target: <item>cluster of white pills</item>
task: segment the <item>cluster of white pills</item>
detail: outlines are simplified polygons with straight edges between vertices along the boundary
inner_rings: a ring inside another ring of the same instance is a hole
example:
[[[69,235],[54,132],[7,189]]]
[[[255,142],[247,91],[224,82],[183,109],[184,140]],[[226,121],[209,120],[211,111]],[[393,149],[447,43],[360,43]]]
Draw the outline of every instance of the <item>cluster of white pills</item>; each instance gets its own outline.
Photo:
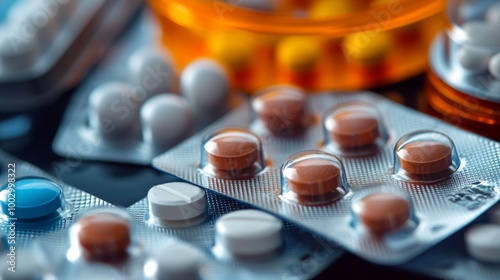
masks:
[[[498,31],[500,27],[500,3],[496,3],[490,7],[486,13],[484,21],[467,21],[462,24],[462,29],[468,42],[460,47],[457,53],[457,59],[461,66],[474,73],[479,73],[487,71],[496,79],[500,79],[500,52],[497,51],[500,47],[500,37]]]
[[[39,59],[50,46],[67,19],[70,18],[78,2],[74,0],[24,0],[20,1],[16,1],[10,9],[7,15],[6,21],[0,25],[0,70],[3,72],[21,72],[31,68]]]
[[[498,204],[488,211],[490,223],[472,226],[466,231],[465,235],[466,247],[470,255],[479,260],[484,262],[500,264],[500,204]]]
[[[169,148],[180,142],[192,133],[196,124],[205,125],[219,117],[229,109],[229,91],[230,87],[228,76],[222,67],[214,61],[207,59],[201,59],[188,65],[178,78],[176,74],[174,63],[170,55],[164,51],[150,47],[137,50],[130,58],[127,65],[128,75],[128,82],[111,81],[100,85],[92,91],[89,97],[88,118],[90,127],[101,134],[105,138],[115,141],[140,140],[160,148]],[[175,94],[180,79],[181,95]]]

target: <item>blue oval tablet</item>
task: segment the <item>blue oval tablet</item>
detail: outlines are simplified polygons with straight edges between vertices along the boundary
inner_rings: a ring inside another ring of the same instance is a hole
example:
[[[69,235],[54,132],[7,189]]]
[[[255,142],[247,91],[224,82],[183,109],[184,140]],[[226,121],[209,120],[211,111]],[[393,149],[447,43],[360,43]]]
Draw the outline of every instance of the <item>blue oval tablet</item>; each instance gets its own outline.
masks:
[[[27,178],[16,181],[14,192],[11,192],[7,189],[8,185],[5,185],[0,193],[0,202],[3,213],[9,217],[15,217],[19,219],[34,219],[49,215],[57,211],[62,205],[61,195],[62,191],[58,185],[46,179],[34,178]],[[14,211],[14,215],[9,215],[9,211]],[[8,209],[13,207],[13,209]]]

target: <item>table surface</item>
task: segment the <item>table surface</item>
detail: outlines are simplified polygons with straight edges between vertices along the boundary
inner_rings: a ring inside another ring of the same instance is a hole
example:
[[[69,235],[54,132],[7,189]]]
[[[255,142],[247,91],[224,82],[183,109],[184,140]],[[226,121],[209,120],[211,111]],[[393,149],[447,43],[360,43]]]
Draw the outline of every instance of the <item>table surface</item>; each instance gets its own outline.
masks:
[[[65,182],[113,204],[126,207],[146,196],[147,192],[153,185],[174,180],[172,176],[167,175],[148,167],[127,164],[87,161],[77,158],[62,158],[53,153],[51,145],[67,105],[71,97],[73,90],[69,90],[55,103],[25,114],[31,119],[32,123],[29,133],[19,138],[7,141],[0,141],[0,148],[19,158],[34,164],[57,177]],[[402,266],[387,267],[371,264],[349,253],[347,253],[316,278],[318,279],[330,279],[334,277],[338,279],[354,279],[368,277],[382,277],[390,279],[433,279],[425,276],[424,268],[418,273],[412,272]],[[425,81],[424,74],[400,83],[376,89],[374,91],[413,108],[424,108],[423,92]],[[463,232],[461,231],[421,256],[432,255],[433,250],[442,250],[447,247],[456,245],[463,250]],[[8,116],[0,116],[0,121]]]

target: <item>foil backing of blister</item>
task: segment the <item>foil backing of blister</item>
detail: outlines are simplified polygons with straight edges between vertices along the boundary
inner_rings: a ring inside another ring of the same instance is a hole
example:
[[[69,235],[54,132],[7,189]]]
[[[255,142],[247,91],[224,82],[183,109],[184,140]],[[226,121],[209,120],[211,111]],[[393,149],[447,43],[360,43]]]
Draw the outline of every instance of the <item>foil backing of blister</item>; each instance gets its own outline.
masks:
[[[250,206],[211,192],[207,192],[207,197],[209,213],[206,221],[198,225],[180,228],[172,228],[149,224],[147,218],[149,212],[147,198],[141,200],[127,209],[136,221],[148,227],[150,231],[159,233],[163,236],[167,236],[180,239],[203,250],[208,257],[209,265],[213,270],[209,279],[224,279],[223,275],[231,276],[231,279],[310,279],[321,272],[344,253],[336,244],[302,229],[288,222],[283,222],[283,247],[274,255],[266,258],[253,260],[240,260],[233,258],[221,258],[213,250],[215,243],[215,222],[222,215],[234,211],[251,208]]]
[[[0,187],[7,185],[7,165],[11,163],[15,164],[16,181],[29,177],[43,178],[58,184],[62,189],[65,200],[69,211],[64,216],[47,222],[41,221],[31,226],[27,223],[20,224],[21,220],[1,220],[0,226],[3,233],[8,235],[11,221],[16,223],[15,232],[15,246],[20,248],[29,246],[29,241],[38,236],[59,230],[67,227],[72,224],[74,217],[79,213],[85,209],[101,206],[109,205],[110,204],[90,194],[70,186],[48,174],[32,164],[20,160],[0,151]]]
[[[488,139],[452,126],[441,121],[398,104],[372,93],[362,92],[353,94],[329,93],[320,93],[310,96],[309,101],[315,115],[320,119],[327,110],[343,101],[360,100],[374,104],[380,112],[389,132],[389,139],[383,150],[373,156],[355,157],[342,157],[351,191],[342,199],[332,204],[321,206],[304,206],[284,201],[279,197],[281,164],[291,155],[300,151],[321,148],[323,139],[321,122],[312,125],[302,136],[293,138],[280,138],[272,136],[256,122],[252,122],[253,116],[249,103],[244,105],[189,139],[154,159],[152,164],[158,169],[204,187],[248,203],[279,215],[312,231],[341,244],[344,248],[372,262],[384,264],[400,264],[416,256],[469,223],[499,200],[500,171],[500,144]],[[249,128],[260,136],[263,142],[264,155],[271,163],[265,171],[248,180],[228,180],[206,177],[198,170],[202,139],[205,134],[218,128],[236,126]],[[454,141],[462,162],[460,168],[451,178],[432,184],[409,183],[394,179],[390,170],[393,165],[393,150],[396,142],[401,136],[420,129],[436,130],[446,134]],[[413,202],[420,222],[417,228],[406,239],[382,241],[359,234],[351,225],[352,218],[350,208],[353,195],[372,185],[387,185],[402,189],[408,192]],[[474,209],[470,209],[452,201],[450,197],[476,182],[485,182],[493,187],[493,192]]]

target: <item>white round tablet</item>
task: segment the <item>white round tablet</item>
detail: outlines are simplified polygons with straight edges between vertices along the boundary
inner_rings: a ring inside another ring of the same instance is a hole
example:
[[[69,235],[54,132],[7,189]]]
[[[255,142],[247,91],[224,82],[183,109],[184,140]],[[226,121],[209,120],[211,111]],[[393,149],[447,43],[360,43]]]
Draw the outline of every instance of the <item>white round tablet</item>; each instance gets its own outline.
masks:
[[[491,51],[484,48],[468,45],[463,45],[457,52],[457,57],[460,64],[464,68],[474,72],[482,72],[488,70],[488,64],[492,55]]]
[[[49,45],[55,37],[58,31],[59,26],[58,22],[57,13],[55,14],[44,6],[43,2],[39,0],[31,0],[29,1],[19,1],[9,12],[8,16],[10,24],[18,24],[23,25],[23,36],[29,33],[29,31],[33,26],[36,30],[36,36],[39,43],[45,46]]]
[[[27,252],[16,252],[16,256],[14,262],[12,263],[15,267],[15,272],[9,271],[8,268],[11,267],[10,258],[11,257],[7,256],[8,252],[6,252],[6,258],[4,257],[2,261],[1,266],[0,279],[5,280],[40,280],[43,278],[42,271],[42,266],[39,259],[33,256]]]
[[[168,221],[186,221],[200,216],[206,213],[207,205],[207,201],[205,191],[201,188],[191,184],[182,182],[170,182],[161,185],[157,185],[150,189],[148,193],[149,208],[152,215],[157,218]]]
[[[149,97],[158,93],[173,92],[176,80],[176,76],[172,58],[166,51],[161,51],[155,48],[148,47],[137,50],[133,53],[128,62],[128,74],[132,83],[138,86],[146,92]]]
[[[210,59],[199,59],[188,65],[181,74],[180,78],[181,90],[182,94],[188,101],[192,107],[199,121],[203,124],[207,124],[213,121],[225,113],[229,108],[229,93],[230,89],[228,76],[223,67],[216,62]]]
[[[178,244],[169,244],[159,248],[152,255],[145,263],[144,268],[144,274],[147,278],[158,279],[172,279],[195,280],[200,279],[200,269],[203,264],[204,258],[203,253],[198,249],[188,245],[176,243]]]
[[[36,36],[25,36],[19,31],[20,25],[13,26],[9,25],[7,26],[0,26],[0,68],[6,72],[17,72],[24,71],[31,68],[36,62],[38,58],[38,52]]]
[[[487,224],[481,225],[473,226],[466,231],[465,235],[466,247],[471,256],[481,261],[495,263],[500,263],[500,225],[496,224]]]
[[[485,17],[487,22],[488,21],[490,23],[497,24],[497,26],[500,25],[500,3],[496,3],[496,4],[491,5],[488,9]]]
[[[262,211],[249,209],[250,210],[240,210],[226,214],[219,218],[216,223],[216,242],[232,255],[239,256],[261,256],[272,252],[278,249],[282,244],[282,238],[281,231],[283,222],[275,217]]]
[[[107,82],[97,87],[90,93],[88,113],[89,119],[89,126],[97,131],[100,131],[104,137],[130,137],[135,136],[139,122],[139,110],[141,104],[135,98],[133,90],[131,86],[125,83],[119,82]]]
[[[141,109],[141,117],[143,140],[161,148],[167,148],[171,147],[185,139],[192,133],[194,125],[194,117],[191,108],[183,98],[173,94],[159,94],[147,100]]]
[[[475,43],[487,45],[495,47],[500,47],[500,36],[498,36],[498,26],[486,22],[478,21],[469,21],[464,23],[463,23],[462,27],[468,39]]]
[[[500,225],[500,203],[497,203],[496,205],[491,208],[488,212],[490,222]]]
[[[489,62],[489,66],[488,67],[489,71],[494,78],[500,80],[500,52],[499,52],[492,57]]]

